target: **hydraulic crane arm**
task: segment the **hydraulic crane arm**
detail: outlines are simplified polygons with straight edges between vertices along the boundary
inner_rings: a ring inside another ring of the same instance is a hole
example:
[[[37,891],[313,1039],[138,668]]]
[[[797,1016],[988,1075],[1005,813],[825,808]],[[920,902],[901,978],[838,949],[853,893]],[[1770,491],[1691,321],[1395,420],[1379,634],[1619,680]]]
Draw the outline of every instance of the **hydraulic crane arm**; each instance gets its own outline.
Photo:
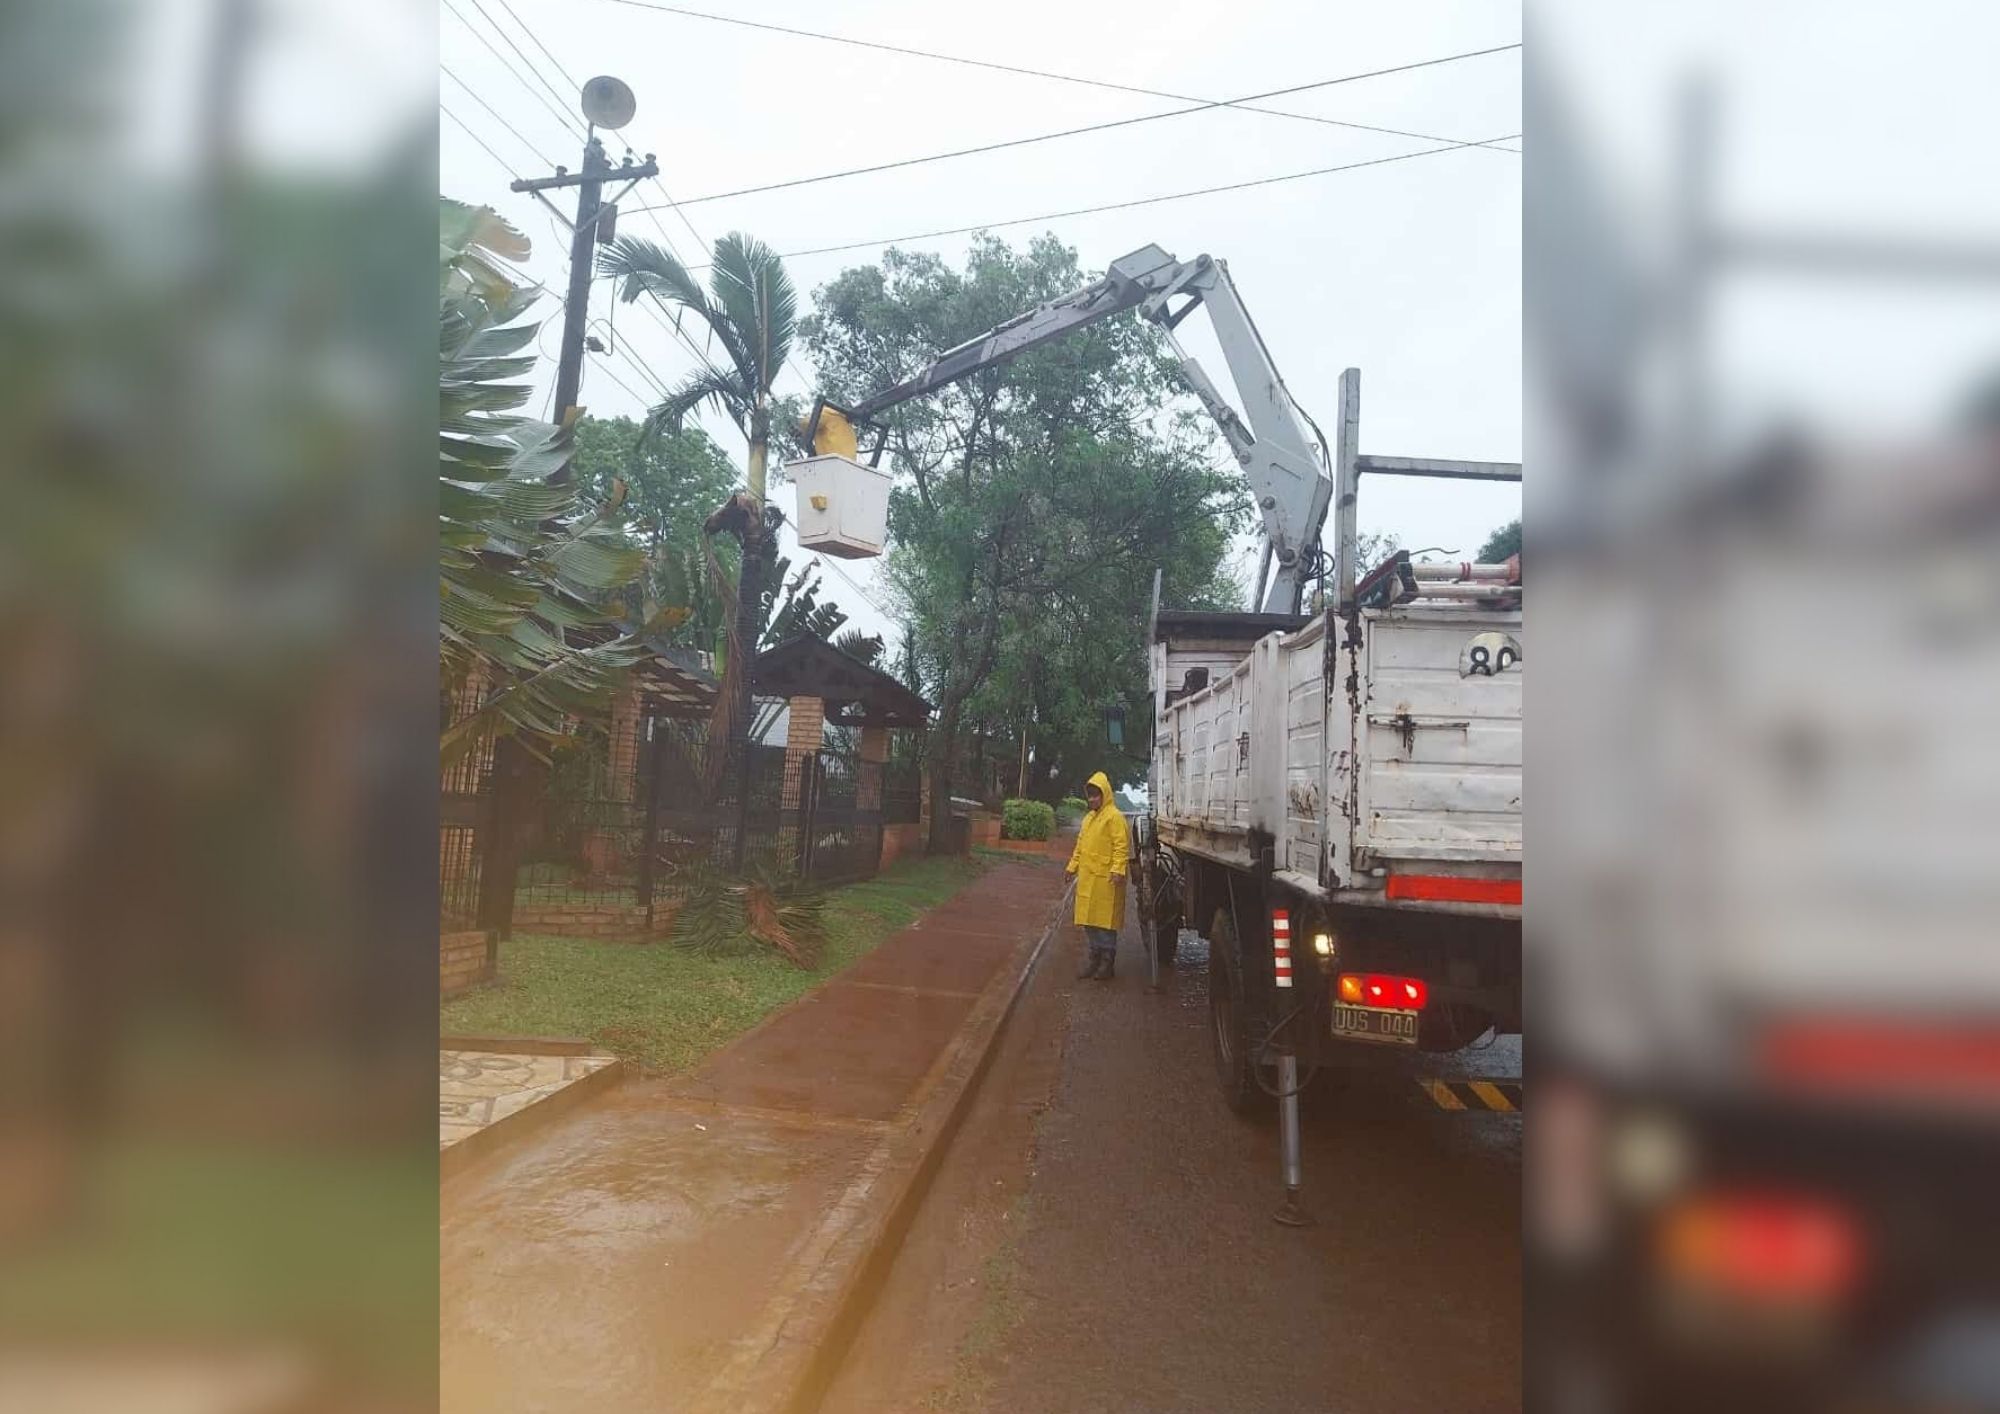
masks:
[[[1024,313],[943,354],[913,376],[846,409],[820,401],[808,423],[807,438],[816,453],[834,449],[822,442],[822,418],[829,407],[853,424],[865,424],[889,408],[1005,362],[1096,321],[1135,308],[1164,329],[1187,384],[1219,426],[1249,484],[1262,519],[1265,541],[1258,606],[1266,612],[1297,613],[1315,560],[1333,489],[1321,449],[1319,454],[1224,265],[1204,255],[1183,263],[1151,245],[1113,261],[1104,279]],[[1176,328],[1198,304],[1206,306],[1243,410],[1240,415],[1173,335]],[[1263,584],[1272,564],[1277,572]]]

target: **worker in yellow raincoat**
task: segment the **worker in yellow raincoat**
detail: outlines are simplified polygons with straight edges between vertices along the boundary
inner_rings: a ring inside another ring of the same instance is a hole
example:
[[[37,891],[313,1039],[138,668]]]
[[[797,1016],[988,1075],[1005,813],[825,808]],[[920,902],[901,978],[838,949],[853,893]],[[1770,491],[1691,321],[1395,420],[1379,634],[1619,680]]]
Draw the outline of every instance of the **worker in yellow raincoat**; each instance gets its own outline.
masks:
[[[1088,955],[1078,974],[1079,979],[1109,980],[1114,974],[1117,937],[1123,921],[1129,848],[1128,824],[1115,805],[1109,778],[1101,771],[1091,776],[1084,792],[1089,811],[1083,819],[1067,870],[1076,880],[1074,922],[1081,927],[1088,943]]]

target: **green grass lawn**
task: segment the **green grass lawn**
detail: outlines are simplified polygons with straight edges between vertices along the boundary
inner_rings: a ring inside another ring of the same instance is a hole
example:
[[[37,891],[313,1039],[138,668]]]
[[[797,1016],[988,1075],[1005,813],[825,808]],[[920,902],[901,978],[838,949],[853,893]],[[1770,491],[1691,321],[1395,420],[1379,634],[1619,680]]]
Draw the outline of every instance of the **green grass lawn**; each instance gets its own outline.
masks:
[[[767,950],[731,957],[705,957],[663,942],[641,945],[520,936],[500,944],[497,983],[444,1003],[440,1025],[445,1035],[529,1035],[582,1037],[654,1073],[683,1071],[770,1013],[845,968],[928,909],[944,901],[987,866],[987,860],[936,858],[901,862],[875,879],[828,891],[827,944],[819,969],[807,973]]]
[[[0,1327],[22,1342],[42,1340],[87,1350],[96,1342],[158,1348],[306,1343],[350,1376],[402,1389],[436,1390],[436,1153],[425,1144],[372,1151],[330,1140],[305,1146],[276,1136],[260,1142],[113,1134],[84,1151],[73,1213],[40,1240],[11,1250],[0,1268]]]

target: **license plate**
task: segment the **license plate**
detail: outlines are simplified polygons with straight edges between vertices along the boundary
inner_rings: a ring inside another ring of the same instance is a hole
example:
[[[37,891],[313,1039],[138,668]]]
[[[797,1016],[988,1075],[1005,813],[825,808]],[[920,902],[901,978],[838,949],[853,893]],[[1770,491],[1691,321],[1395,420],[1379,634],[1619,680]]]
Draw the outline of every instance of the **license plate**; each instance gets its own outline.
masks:
[[[1418,1011],[1376,1008],[1339,1003],[1334,1003],[1331,1029],[1337,1037],[1397,1045],[1416,1046],[1418,1039]]]

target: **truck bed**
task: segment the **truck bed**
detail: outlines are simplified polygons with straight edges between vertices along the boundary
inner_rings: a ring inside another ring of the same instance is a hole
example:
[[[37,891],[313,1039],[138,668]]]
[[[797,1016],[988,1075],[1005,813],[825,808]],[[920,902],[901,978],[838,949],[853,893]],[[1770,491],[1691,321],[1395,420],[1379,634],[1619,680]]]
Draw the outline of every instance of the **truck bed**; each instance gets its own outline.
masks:
[[[1294,887],[1349,901],[1383,901],[1387,879],[1398,874],[1518,879],[1522,853],[1520,608],[1421,600],[1287,628],[1262,615],[1161,615],[1154,645],[1156,816],[1163,843],[1239,867],[1267,867]],[[1190,667],[1207,671],[1207,685],[1181,694]]]

